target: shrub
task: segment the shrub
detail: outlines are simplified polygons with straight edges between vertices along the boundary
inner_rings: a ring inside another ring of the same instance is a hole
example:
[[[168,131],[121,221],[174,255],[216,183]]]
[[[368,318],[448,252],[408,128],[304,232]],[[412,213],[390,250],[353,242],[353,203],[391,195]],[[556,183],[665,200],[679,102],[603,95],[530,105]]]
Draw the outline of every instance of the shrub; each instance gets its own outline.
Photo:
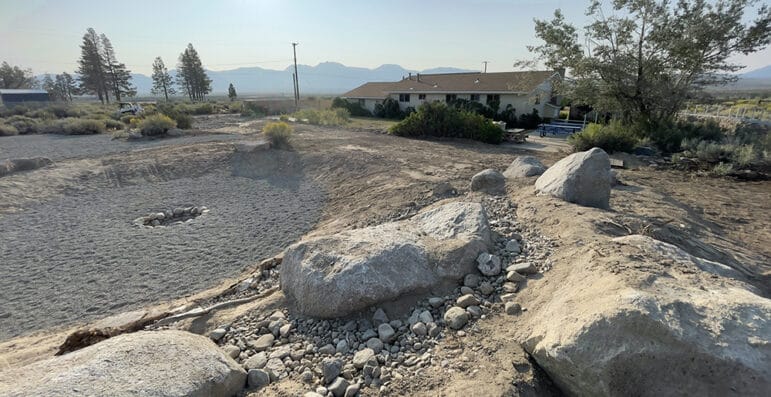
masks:
[[[457,109],[440,102],[422,104],[417,111],[389,129],[389,133],[399,136],[412,137],[430,136],[473,139],[488,143],[500,143],[503,138],[503,130],[494,125],[491,120],[472,112]]]
[[[48,109],[56,118],[77,117],[82,116],[84,113],[70,106],[61,104],[54,104],[56,105],[51,105]]]
[[[169,130],[176,127],[176,122],[171,118],[162,114],[155,114],[146,118],[139,123],[140,132],[145,136],[156,136],[164,134]]]
[[[105,126],[107,130],[121,130],[125,128],[125,124],[120,121],[110,119],[106,119],[108,120],[105,120]]]
[[[516,127],[517,123],[516,109],[509,104],[504,110],[499,113],[495,115],[494,120],[498,121],[502,121],[506,123],[506,128],[512,128]]]
[[[399,103],[396,99],[388,97],[381,103],[375,105],[374,111],[374,115],[377,117],[389,119],[402,119],[405,117],[401,110],[400,111]]]
[[[37,109],[28,113],[27,116],[32,118],[45,120],[48,119],[53,119],[57,117],[49,110],[47,109]]]
[[[648,125],[640,125],[635,127],[638,136],[650,138],[654,145],[664,152],[673,153],[681,150],[684,139],[695,139],[699,141],[706,141],[717,142],[724,138],[724,134],[718,124],[712,121],[680,120],[678,121],[666,121]]]
[[[19,134],[33,134],[39,132],[39,122],[32,118],[26,116],[14,115],[7,119],[6,123],[11,125],[16,128]]]
[[[120,117],[120,121],[127,125],[130,124],[132,118],[135,118],[135,116],[130,114],[125,114],[127,115],[123,115]]]
[[[177,113],[173,115],[166,115],[173,119],[176,122],[177,128],[184,129],[188,129],[192,128],[193,118],[189,115],[182,113]]]
[[[268,113],[268,109],[262,106],[255,102],[251,102],[247,101],[242,103],[241,116],[248,117],[265,117]]]
[[[288,147],[290,139],[293,132],[293,127],[285,122],[272,122],[267,124],[263,129],[263,133],[269,140],[274,147]]]
[[[581,132],[569,136],[568,141],[576,151],[583,151],[588,150],[594,147],[598,147],[610,153],[619,151],[624,152],[631,152],[635,147],[638,142],[637,137],[627,128],[617,121],[614,121],[607,125],[590,124]]]
[[[350,102],[346,100],[339,97],[335,97],[332,102],[331,109],[339,108],[346,109],[351,116],[358,117],[371,117],[373,114],[357,102]]]
[[[214,106],[210,103],[197,103],[199,104],[194,104],[191,109],[191,113],[195,115],[206,115],[213,114],[215,111]]]
[[[518,123],[518,127],[526,129],[534,129],[538,127],[542,120],[538,113],[537,109],[533,109],[532,113],[523,113],[519,118]]]
[[[2,123],[0,123],[0,136],[9,136],[18,135],[18,130],[13,126],[8,124]]]
[[[93,119],[68,119],[64,125],[64,132],[69,135],[86,135],[103,133],[105,129],[105,125],[104,121]]]

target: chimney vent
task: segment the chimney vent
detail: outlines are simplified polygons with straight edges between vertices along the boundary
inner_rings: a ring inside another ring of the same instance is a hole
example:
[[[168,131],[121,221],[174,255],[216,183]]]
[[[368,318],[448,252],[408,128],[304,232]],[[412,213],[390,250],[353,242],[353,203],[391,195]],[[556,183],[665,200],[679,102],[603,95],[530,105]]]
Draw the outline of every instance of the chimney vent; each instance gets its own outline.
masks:
[[[417,77],[416,77],[418,82],[420,82],[420,73],[417,73]]]
[[[409,79],[412,80],[412,74],[413,73],[409,72]]]

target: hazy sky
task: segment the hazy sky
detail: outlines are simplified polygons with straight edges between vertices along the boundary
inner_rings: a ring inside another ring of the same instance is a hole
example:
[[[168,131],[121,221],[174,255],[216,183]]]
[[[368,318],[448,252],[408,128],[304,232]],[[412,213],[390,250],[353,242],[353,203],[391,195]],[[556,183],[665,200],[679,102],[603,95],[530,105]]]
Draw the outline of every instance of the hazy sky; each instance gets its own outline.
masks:
[[[149,74],[154,57],[161,56],[171,70],[176,64],[178,55],[188,43],[193,43],[200,54],[205,67],[212,70],[222,70],[248,66],[282,69],[291,64],[293,40],[298,42],[298,63],[313,65],[326,61],[340,62],[346,65],[372,68],[388,63],[418,70],[441,66],[480,69],[482,61],[490,61],[487,71],[510,71],[514,60],[528,58],[527,45],[537,43],[533,33],[533,17],[548,18],[555,8],[562,8],[568,19],[580,26],[585,25],[584,11],[588,0],[490,0],[468,1],[446,0],[208,0],[152,0],[0,0],[0,61],[31,68],[37,74],[75,70],[82,35],[89,26],[111,38],[120,61],[126,63],[133,72]],[[746,71],[771,64],[771,48],[738,60],[747,66]]]

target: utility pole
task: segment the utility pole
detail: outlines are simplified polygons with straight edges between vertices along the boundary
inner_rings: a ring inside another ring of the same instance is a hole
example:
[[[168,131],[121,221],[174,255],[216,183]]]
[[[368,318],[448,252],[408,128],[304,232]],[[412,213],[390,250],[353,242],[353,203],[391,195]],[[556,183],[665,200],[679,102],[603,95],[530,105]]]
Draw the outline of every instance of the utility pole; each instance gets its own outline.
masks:
[[[487,71],[487,63],[488,65],[489,61],[482,61],[482,62],[484,65],[484,69],[483,73],[486,73]]]
[[[294,86],[295,104],[295,108],[298,109],[299,107],[299,81],[297,67],[296,46],[300,43],[293,42],[291,43],[293,47],[294,59]]]

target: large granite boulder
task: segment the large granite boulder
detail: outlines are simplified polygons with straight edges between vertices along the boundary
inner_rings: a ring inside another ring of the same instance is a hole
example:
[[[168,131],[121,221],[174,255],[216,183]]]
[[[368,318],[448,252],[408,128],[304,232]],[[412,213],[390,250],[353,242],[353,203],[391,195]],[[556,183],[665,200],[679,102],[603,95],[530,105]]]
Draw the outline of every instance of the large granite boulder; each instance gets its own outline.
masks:
[[[610,161],[606,152],[599,148],[594,148],[588,151],[575,153],[564,158],[552,166],[536,180],[535,188],[539,193],[546,194],[580,205],[605,209],[609,208],[609,202],[611,186]]]
[[[454,202],[421,212],[409,220],[388,223],[372,227],[341,232],[337,234],[312,238],[290,246],[285,252],[281,270],[281,289],[302,314],[318,317],[330,318],[344,316],[378,303],[392,300],[407,294],[424,292],[447,281],[454,281],[473,271],[476,257],[490,246],[490,231],[483,207],[479,203]]]
[[[771,387],[771,300],[764,297],[753,286],[723,275],[740,276],[726,266],[692,256],[676,247],[645,236],[636,235],[619,238],[597,249],[620,254],[611,258],[596,256],[589,258],[575,257],[570,264],[570,273],[559,280],[559,287],[550,293],[549,304],[534,313],[524,347],[567,395],[580,396],[685,396],[766,396]],[[663,274],[650,270],[645,274],[624,270],[617,272],[604,271],[607,266],[618,268],[665,269]]]
[[[546,171],[546,167],[534,156],[519,156],[514,159],[507,169],[503,172],[504,178],[515,179],[541,175]]]
[[[206,337],[182,331],[145,331],[120,335],[71,353],[0,373],[0,396],[166,396],[234,396],[245,388],[246,373],[239,365]]]
[[[505,177],[499,172],[492,169],[486,169],[474,175],[471,180],[470,187],[470,191],[480,191],[488,194],[495,195],[505,193]]]

